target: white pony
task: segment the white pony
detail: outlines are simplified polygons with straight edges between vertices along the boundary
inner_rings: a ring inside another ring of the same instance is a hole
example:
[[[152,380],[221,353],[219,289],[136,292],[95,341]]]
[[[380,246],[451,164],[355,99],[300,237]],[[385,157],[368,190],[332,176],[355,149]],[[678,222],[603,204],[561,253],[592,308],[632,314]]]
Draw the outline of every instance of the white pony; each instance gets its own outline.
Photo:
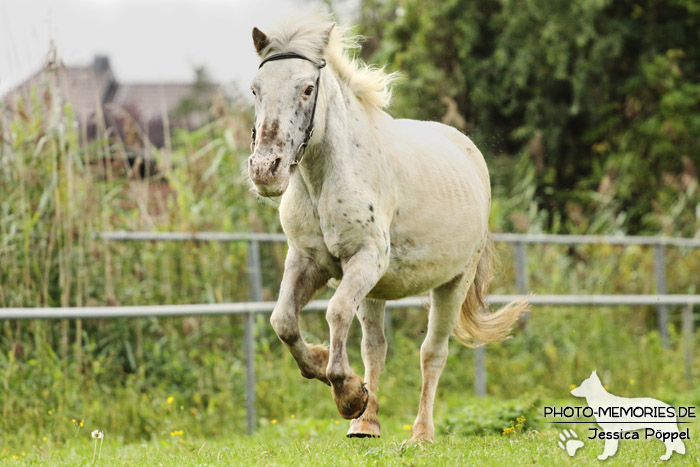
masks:
[[[350,59],[347,51],[356,45],[356,38],[317,13],[299,21],[288,21],[266,34],[253,28],[254,45],[262,61],[251,87],[255,100],[255,121],[249,175],[259,196],[282,196],[280,207],[281,224],[290,241],[279,297],[270,320],[277,334],[289,348],[305,378],[315,378],[329,384],[340,415],[351,421],[348,437],[380,436],[377,393],[387,347],[383,329],[385,301],[431,291],[428,331],[420,351],[423,383],[418,413],[412,429],[412,441],[434,440],[433,405],[438,381],[448,354],[448,340],[451,333],[467,345],[501,341],[528,305],[525,300],[514,302],[494,313],[487,313],[484,300],[491,277],[491,244],[487,228],[490,206],[490,181],[485,161],[471,140],[457,130],[438,123],[394,119],[381,109],[388,104],[391,76]],[[299,314],[312,295],[330,281],[337,287],[326,312],[330,331],[330,348],[307,344],[301,336],[298,321]],[[365,370],[364,383],[349,364],[345,346],[349,327],[356,314],[364,332],[361,347]]]

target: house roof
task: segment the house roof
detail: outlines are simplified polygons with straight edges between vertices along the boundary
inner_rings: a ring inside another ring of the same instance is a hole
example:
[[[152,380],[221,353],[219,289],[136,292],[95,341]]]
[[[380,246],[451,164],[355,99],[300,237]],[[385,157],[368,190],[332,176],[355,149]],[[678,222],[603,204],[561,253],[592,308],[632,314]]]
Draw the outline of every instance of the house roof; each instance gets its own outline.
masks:
[[[164,112],[170,113],[174,111],[180,102],[192,94],[192,85],[181,83],[139,83],[135,84],[122,84],[118,86],[111,103],[118,106],[134,110],[138,113],[138,118],[143,121],[148,121],[162,117]]]
[[[79,120],[85,120],[96,111],[100,104],[109,100],[117,85],[106,57],[96,56],[92,65],[82,66],[67,66],[59,64],[54,68],[44,68],[33,75],[7,94],[4,100],[14,106],[19,96],[28,102],[32,89],[47,84],[55,83],[62,97],[71,104],[75,115]]]
[[[124,109],[144,123],[154,119],[161,119],[165,110],[170,115],[182,100],[192,95],[193,83],[119,83],[115,78],[106,56],[96,56],[92,64],[79,66],[66,66],[60,64],[52,68],[44,67],[8,93],[2,100],[13,109],[19,96],[28,102],[33,88],[38,88],[43,85],[55,83],[61,97],[71,104],[76,118],[80,121],[87,121],[98,109],[109,105]]]

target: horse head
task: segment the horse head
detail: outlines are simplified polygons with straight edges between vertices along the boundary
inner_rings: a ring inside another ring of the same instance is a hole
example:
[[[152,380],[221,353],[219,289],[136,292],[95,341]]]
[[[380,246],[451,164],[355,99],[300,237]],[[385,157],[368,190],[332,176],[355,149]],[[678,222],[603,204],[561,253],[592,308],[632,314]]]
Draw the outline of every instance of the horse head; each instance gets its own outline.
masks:
[[[325,66],[323,51],[327,44],[333,25],[324,30],[314,48],[304,54],[294,51],[277,51],[266,35],[257,28],[253,28],[253,40],[257,51],[262,61],[250,88],[255,98],[255,122],[252,132],[253,141],[251,147],[253,152],[248,161],[248,173],[259,195],[269,197],[282,195],[288,186],[291,173],[300,162],[307,145],[313,134],[314,120],[319,91],[321,69]]]

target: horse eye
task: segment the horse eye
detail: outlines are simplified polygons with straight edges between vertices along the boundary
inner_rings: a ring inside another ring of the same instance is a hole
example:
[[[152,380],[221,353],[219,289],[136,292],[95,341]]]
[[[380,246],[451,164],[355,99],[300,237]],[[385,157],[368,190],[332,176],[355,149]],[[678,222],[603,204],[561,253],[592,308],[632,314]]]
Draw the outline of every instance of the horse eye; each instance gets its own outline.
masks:
[[[257,96],[255,89],[251,88],[251,91],[254,96]]]
[[[315,86],[310,85],[305,89],[304,93],[306,96],[310,96],[312,94],[314,87]]]

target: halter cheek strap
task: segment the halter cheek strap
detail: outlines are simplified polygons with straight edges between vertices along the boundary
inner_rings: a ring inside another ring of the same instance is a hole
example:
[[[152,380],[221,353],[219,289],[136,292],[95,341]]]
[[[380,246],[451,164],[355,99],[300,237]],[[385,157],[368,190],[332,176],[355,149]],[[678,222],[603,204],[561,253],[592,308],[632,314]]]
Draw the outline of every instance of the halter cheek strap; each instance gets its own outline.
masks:
[[[326,66],[326,61],[323,59],[318,63],[300,54],[292,52],[285,52],[272,55],[264,59],[259,65],[259,69],[268,62],[272,61],[288,59],[300,59],[308,61],[315,65],[319,69],[315,84],[315,93],[313,105],[309,123],[306,129],[304,138],[298,149],[294,160],[290,163],[290,167],[297,166],[303,158],[304,153],[309,141],[313,134],[314,128],[314,121],[319,91],[320,75],[320,70]],[[251,150],[256,143],[256,130],[254,125],[251,133],[252,139]]]

